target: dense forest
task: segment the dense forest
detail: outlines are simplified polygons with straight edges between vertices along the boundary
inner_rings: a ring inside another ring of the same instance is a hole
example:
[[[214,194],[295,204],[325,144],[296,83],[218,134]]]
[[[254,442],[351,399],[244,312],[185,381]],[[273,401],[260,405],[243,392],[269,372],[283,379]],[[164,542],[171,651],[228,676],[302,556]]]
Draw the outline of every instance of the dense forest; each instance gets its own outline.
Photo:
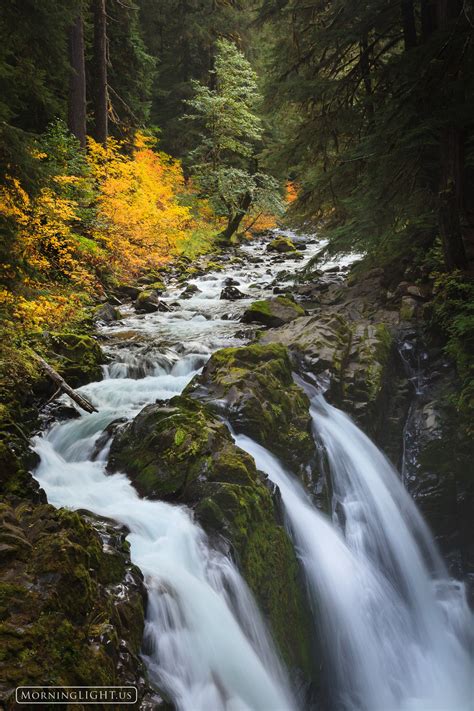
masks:
[[[0,396],[0,494],[0,619],[0,658],[6,665],[0,693],[10,709],[19,685],[137,684],[140,707],[200,711],[317,709],[331,711],[401,711],[406,701],[441,699],[439,711],[463,710],[465,648],[445,630],[434,600],[426,602],[426,620],[416,606],[429,587],[411,572],[426,565],[426,580],[450,574],[462,585],[474,575],[472,442],[474,397],[474,7],[472,0],[5,0],[0,7]],[[401,644],[424,650],[386,684],[366,680],[370,664],[381,681],[395,665],[376,630],[361,632],[345,613],[354,605]],[[315,537],[325,537],[347,578],[360,580],[351,598],[334,602],[337,579],[307,535],[314,526]],[[188,588],[165,556],[145,541],[146,520],[155,542],[164,538],[188,576],[193,555],[204,572]],[[361,481],[373,469],[395,476],[392,464],[402,472],[403,494]],[[190,610],[198,621],[187,653],[177,631]],[[92,495],[102,461],[110,493]],[[448,565],[435,550],[431,535],[405,490],[416,500]],[[463,616],[446,592],[447,619]],[[440,675],[439,688],[424,675],[424,662]],[[131,493],[125,507],[120,473],[125,472]],[[62,476],[83,476],[83,483],[60,486]],[[228,660],[234,652],[244,667],[242,678]],[[350,414],[358,426],[337,419],[336,407]],[[342,537],[314,516],[320,509]],[[107,383],[121,379],[123,391],[107,391]],[[361,506],[359,518],[345,505],[346,499]],[[214,608],[215,620],[206,618],[200,604]],[[312,391],[327,382],[326,401]],[[226,630],[229,647],[219,641],[218,626]],[[362,597],[369,588],[383,606]],[[381,459],[368,434],[392,461]],[[80,409],[64,404],[67,391]],[[331,640],[342,629],[339,652]],[[412,594],[413,611],[401,610]]]

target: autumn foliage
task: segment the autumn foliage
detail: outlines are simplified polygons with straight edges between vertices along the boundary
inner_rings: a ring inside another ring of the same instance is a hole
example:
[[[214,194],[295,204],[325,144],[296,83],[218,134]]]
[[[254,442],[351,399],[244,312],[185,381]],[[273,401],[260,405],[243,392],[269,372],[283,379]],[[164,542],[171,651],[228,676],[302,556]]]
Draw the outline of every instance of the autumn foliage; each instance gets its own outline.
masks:
[[[0,219],[10,236],[8,253],[4,255],[0,280],[0,305],[6,318],[23,327],[40,328],[71,322],[75,314],[92,296],[102,293],[104,285],[132,279],[144,271],[161,266],[202,226],[203,215],[212,222],[213,217],[206,205],[197,205],[191,191],[187,191],[180,163],[164,153],[156,151],[153,140],[137,132],[132,146],[110,139],[105,147],[89,138],[87,153],[82,152],[61,125],[55,124],[51,129],[46,148],[33,151],[33,158],[44,173],[41,188],[30,195],[16,178],[8,177],[0,189]]]

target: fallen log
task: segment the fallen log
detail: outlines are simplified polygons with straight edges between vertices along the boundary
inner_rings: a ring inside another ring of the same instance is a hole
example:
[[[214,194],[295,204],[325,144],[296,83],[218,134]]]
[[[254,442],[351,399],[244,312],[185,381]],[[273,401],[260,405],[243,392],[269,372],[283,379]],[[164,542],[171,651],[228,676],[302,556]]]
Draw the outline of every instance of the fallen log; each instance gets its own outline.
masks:
[[[41,357],[35,353],[35,355],[41,366],[50,379],[58,386],[58,389],[53,397],[53,398],[61,391],[65,393],[82,409],[89,413],[98,412],[98,410],[83,396],[78,393],[68,385],[64,378]]]

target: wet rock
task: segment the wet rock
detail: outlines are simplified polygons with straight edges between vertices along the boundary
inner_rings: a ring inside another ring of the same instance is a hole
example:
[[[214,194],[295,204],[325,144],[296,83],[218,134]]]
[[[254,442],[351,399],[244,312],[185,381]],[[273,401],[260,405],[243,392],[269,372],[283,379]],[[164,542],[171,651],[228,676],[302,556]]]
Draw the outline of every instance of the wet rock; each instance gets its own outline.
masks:
[[[231,277],[227,277],[223,282],[225,286],[239,286],[240,284],[240,282],[238,280],[234,279]]]
[[[181,293],[180,298],[184,299],[188,299],[200,293],[201,293],[201,291],[197,285],[193,284],[188,284],[183,292]]]
[[[153,313],[158,311],[160,303],[159,297],[157,292],[152,290],[145,290],[140,292],[134,304],[135,311],[138,313]]]
[[[273,634],[286,660],[291,664],[309,669],[309,629],[307,625],[305,604],[301,590],[297,584],[298,570],[293,550],[283,526],[279,524],[274,502],[251,457],[235,446],[227,428],[207,407],[187,397],[175,397],[168,402],[148,406],[115,437],[111,449],[109,467],[126,472],[139,492],[146,496],[185,503],[193,507],[196,517],[207,532],[224,536],[231,544],[243,574],[271,625]]]
[[[288,253],[296,251],[296,247],[294,242],[287,238],[282,236],[278,236],[269,243],[267,247],[267,251],[271,252],[284,253]]]
[[[411,296],[403,296],[401,301],[400,314],[400,321],[409,321],[415,318],[417,314],[418,304],[417,300]]]
[[[53,358],[51,363],[68,383],[71,387],[75,388],[90,382],[102,380],[102,370],[101,366],[106,360],[96,340],[89,336],[66,332],[51,332],[47,338],[48,347]]]
[[[127,298],[132,300],[136,300],[141,290],[138,286],[131,285],[125,284],[118,284],[114,291],[120,297]]]
[[[301,473],[313,459],[315,453],[309,417],[309,402],[303,391],[293,382],[291,365],[285,348],[277,344],[261,346],[257,344],[239,348],[226,348],[214,353],[205,366],[201,375],[195,378],[186,389],[185,393],[209,403],[216,409],[223,410],[237,432],[247,434],[275,453],[295,471]]]
[[[366,426],[371,423],[387,382],[389,370],[388,366],[393,353],[393,339],[390,329],[383,324],[373,324],[356,313],[354,323],[335,312],[331,314],[320,313],[296,319],[280,328],[270,330],[261,335],[260,340],[261,344],[278,343],[288,347],[296,362],[301,363],[300,367],[318,377],[322,376],[329,380],[328,398],[335,404],[352,413],[360,423]]]
[[[3,554],[0,560],[0,641],[2,648],[2,678],[0,686],[0,697],[8,708],[14,708],[12,696],[16,687],[20,685],[113,685],[136,684],[138,679],[145,679],[145,672],[139,655],[144,625],[145,591],[141,574],[131,563],[124,532],[105,523],[100,524],[107,541],[106,545],[91,524],[75,513],[43,504],[24,503],[21,507],[14,508],[5,504],[0,504],[0,544]],[[149,689],[144,682],[139,689],[140,696]]]
[[[119,310],[114,306],[110,303],[106,303],[96,308],[94,314],[94,320],[99,321],[105,323],[110,323],[114,321],[119,320],[122,316]]]
[[[158,306],[158,311],[163,312],[170,312],[176,309],[176,305],[173,305],[166,302],[162,300],[160,300]]]
[[[242,318],[242,322],[247,323],[259,323],[265,326],[272,327],[277,327],[285,324],[304,314],[304,309],[293,301],[287,298],[280,296],[269,299],[255,302],[245,311]]]
[[[227,286],[221,291],[220,298],[222,300],[230,300],[232,301],[240,299],[245,298],[245,294],[242,293],[239,289],[234,286]]]

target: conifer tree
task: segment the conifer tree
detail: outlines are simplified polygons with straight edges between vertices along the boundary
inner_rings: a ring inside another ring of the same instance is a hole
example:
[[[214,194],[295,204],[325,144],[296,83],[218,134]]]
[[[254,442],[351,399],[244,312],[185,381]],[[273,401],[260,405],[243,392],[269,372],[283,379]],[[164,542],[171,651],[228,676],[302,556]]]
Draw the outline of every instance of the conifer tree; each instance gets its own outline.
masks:
[[[243,218],[250,208],[257,203],[264,209],[279,211],[278,185],[272,177],[258,170],[258,149],[264,131],[256,107],[259,96],[256,75],[248,61],[232,42],[220,39],[216,44],[215,64],[212,73],[214,77],[212,88],[197,81],[193,83],[195,96],[186,102],[193,112],[188,118],[196,120],[202,129],[200,143],[190,156],[196,178],[203,194],[209,197],[217,213],[225,216],[228,222],[223,235],[228,240],[237,231]]]

